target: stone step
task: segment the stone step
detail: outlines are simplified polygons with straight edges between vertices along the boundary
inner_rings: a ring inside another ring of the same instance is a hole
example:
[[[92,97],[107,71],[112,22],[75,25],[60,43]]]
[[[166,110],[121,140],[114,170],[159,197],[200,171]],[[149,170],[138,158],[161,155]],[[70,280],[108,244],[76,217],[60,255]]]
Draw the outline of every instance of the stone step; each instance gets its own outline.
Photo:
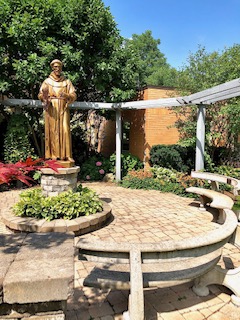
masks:
[[[11,314],[4,314],[4,310],[14,312],[20,313],[24,306],[26,312],[34,313],[43,312],[58,312],[65,309],[67,300],[73,293],[74,271],[74,233],[32,233],[28,234],[22,233],[23,234],[3,235],[0,236],[0,257],[1,261],[0,272],[0,316],[8,316]],[[61,312],[56,315],[58,317],[48,319],[64,319],[64,314]]]

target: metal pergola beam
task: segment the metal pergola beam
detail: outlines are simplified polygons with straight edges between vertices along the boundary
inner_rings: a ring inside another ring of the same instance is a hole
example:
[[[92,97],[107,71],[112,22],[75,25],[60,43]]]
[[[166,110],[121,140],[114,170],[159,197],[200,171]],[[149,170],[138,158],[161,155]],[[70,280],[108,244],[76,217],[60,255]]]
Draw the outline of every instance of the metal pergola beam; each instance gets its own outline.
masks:
[[[204,155],[205,133],[205,106],[210,105],[218,101],[224,100],[235,97],[240,96],[240,78],[233,80],[188,96],[150,100],[146,100],[114,103],[92,102],[82,102],[76,101],[68,107],[75,109],[79,109],[83,110],[92,109],[98,110],[103,109],[110,109],[116,111],[116,176],[117,180],[121,180],[121,110],[128,109],[140,109],[157,108],[180,107],[194,105],[198,105],[197,130],[196,157],[195,167],[197,171],[204,168]],[[8,99],[0,101],[0,104],[11,107],[19,106],[43,108],[40,100],[22,99]]]
[[[211,104],[211,103],[227,99],[231,97],[235,97],[240,96],[240,78],[233,80],[220,85],[215,86],[213,87],[194,94],[192,94],[183,98],[188,104]]]
[[[240,96],[240,78],[236,79],[200,92],[187,96],[171,98],[166,98],[150,100],[146,100],[125,102],[114,103],[94,102],[82,102],[76,101],[70,105],[71,108],[80,109],[114,109],[136,109],[159,108],[182,106],[204,104],[206,105],[211,104],[216,102],[234,97]],[[42,103],[38,100],[24,99],[8,99],[0,101],[2,104],[8,106],[17,106],[42,107]]]
[[[167,107],[180,106],[184,104],[181,99],[181,97],[177,98],[167,98],[152,100],[146,100],[127,102],[114,103],[94,102],[82,102],[76,101],[68,106],[71,108],[76,109],[86,110],[93,109],[97,110],[104,109],[110,109],[114,110],[123,109],[136,109],[159,108],[163,108]],[[42,108],[42,103],[40,100],[22,99],[7,99],[1,101],[1,104],[11,107],[18,106],[33,107]]]

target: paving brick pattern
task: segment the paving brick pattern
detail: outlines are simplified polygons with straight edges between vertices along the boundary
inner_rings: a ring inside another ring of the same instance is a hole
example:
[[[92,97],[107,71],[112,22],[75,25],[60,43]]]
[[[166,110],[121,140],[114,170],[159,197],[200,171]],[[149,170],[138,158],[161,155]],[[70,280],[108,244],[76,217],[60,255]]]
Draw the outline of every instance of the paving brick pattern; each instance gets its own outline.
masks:
[[[97,239],[120,242],[154,242],[165,241],[170,239],[179,240],[206,233],[219,227],[216,223],[216,213],[203,212],[198,209],[198,202],[188,198],[183,198],[170,194],[164,194],[157,191],[132,190],[119,187],[109,183],[88,183],[83,185],[93,189],[102,197],[106,199],[111,207],[114,219],[108,226],[84,236],[93,240]],[[145,290],[145,312],[146,320],[182,320],[196,320],[200,319],[217,320],[240,320],[240,307],[234,306],[230,300],[231,291],[222,286],[210,285],[210,295],[206,297],[198,297],[191,289],[193,283],[189,283],[167,288],[151,289]],[[66,320],[122,320],[122,313],[128,308],[128,291],[102,290],[94,288],[83,287],[83,280],[95,266],[94,262],[79,261],[76,250],[75,261],[75,285],[74,297],[69,300]],[[222,266],[230,269],[240,266],[240,249],[230,244],[226,244],[223,250],[223,257],[220,262]],[[9,206],[18,192],[13,190],[3,197],[8,200],[3,202],[0,195],[0,201],[2,208],[7,201]],[[0,233],[10,233],[3,225],[0,219]],[[76,244],[80,237],[75,237]]]

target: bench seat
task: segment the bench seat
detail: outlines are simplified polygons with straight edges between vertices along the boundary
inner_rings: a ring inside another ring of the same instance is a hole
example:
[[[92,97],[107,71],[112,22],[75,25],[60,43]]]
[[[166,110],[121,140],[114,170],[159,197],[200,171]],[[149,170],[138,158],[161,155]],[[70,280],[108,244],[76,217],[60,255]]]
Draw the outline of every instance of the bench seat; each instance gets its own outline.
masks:
[[[194,178],[205,180],[208,180],[211,184],[213,190],[218,191],[219,189],[219,183],[223,183],[228,185],[231,186],[232,189],[230,193],[233,197],[234,198],[238,195],[240,188],[240,180],[239,180],[235,178],[219,174],[214,173],[193,171],[192,170],[191,175]]]
[[[209,206],[214,208],[221,209],[232,209],[234,202],[231,198],[217,191],[203,188],[195,187],[190,187],[186,189],[187,192],[196,194],[200,196],[201,204],[203,208],[208,202]]]

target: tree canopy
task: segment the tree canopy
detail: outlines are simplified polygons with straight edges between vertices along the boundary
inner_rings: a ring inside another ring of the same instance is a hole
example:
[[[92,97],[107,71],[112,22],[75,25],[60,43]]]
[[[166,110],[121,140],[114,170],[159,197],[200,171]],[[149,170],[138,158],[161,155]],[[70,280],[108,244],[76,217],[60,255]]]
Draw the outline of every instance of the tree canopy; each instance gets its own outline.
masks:
[[[50,62],[56,58],[62,60],[64,64],[63,71],[72,82],[77,90],[78,101],[125,101],[135,98],[138,89],[147,84],[167,85],[165,78],[166,73],[161,71],[169,68],[164,55],[159,51],[158,46],[161,40],[154,40],[150,30],[141,35],[134,35],[131,41],[121,37],[109,8],[105,7],[102,0],[4,0],[0,0],[0,19],[2,23],[0,27],[0,92],[10,98],[23,98],[36,99],[42,82],[50,73]],[[28,121],[35,147],[40,157],[43,152],[43,131],[41,117],[42,110],[29,109],[24,111]],[[154,80],[147,80],[154,73]],[[9,119],[6,113],[5,118]],[[80,127],[78,123],[78,132]]]
[[[0,92],[16,98],[36,98],[40,84],[50,71],[49,63],[56,58],[61,59],[65,64],[64,72],[71,79],[77,89],[78,100],[98,101],[113,100],[129,100],[136,92],[137,65],[132,52],[122,46],[123,39],[120,35],[115,22],[108,8],[106,8],[101,0],[17,0],[0,0],[0,19],[2,23],[0,27]]]
[[[138,60],[139,70],[139,83],[141,86],[146,85],[157,85],[174,86],[176,82],[176,77],[177,73],[176,69],[172,68],[167,62],[167,58],[165,56],[158,47],[161,43],[160,39],[154,39],[150,30],[148,30],[143,33],[139,35],[133,34],[131,39],[126,39],[126,47],[131,47],[135,52]]]
[[[221,52],[216,51],[208,53],[204,47],[199,47],[196,53],[189,55],[188,62],[182,69],[177,78],[178,86],[181,90],[181,94],[185,94],[194,93],[226,82],[238,78],[240,74],[240,45],[235,45],[225,49]],[[223,147],[228,150],[224,157],[232,158],[233,154],[238,150],[238,140],[240,124],[240,98],[236,98],[218,102],[206,108],[206,147],[211,159],[214,160],[216,151],[219,147]],[[189,145],[194,145],[196,137],[196,107],[190,108],[181,108],[177,111],[180,116],[177,126],[181,136],[182,143]]]

